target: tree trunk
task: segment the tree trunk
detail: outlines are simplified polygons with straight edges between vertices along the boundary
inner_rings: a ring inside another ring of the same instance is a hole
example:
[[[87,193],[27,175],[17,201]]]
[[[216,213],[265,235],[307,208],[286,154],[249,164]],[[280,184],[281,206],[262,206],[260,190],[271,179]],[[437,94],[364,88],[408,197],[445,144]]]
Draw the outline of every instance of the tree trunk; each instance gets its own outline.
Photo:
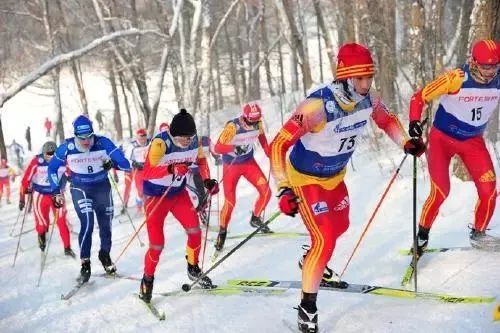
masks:
[[[123,76],[121,72],[118,72],[118,76],[120,84],[122,95],[123,95],[124,103],[127,115],[127,121],[129,133],[129,138],[133,138],[133,133],[131,115],[127,94],[125,89],[125,85]]]
[[[246,100],[256,100],[260,99],[260,71],[258,70],[253,71],[254,66],[259,62],[259,54],[260,48],[258,28],[261,15],[262,14],[258,7],[250,4],[247,5],[248,11],[248,15],[247,34],[249,59],[248,64],[248,95],[246,96]]]
[[[330,68],[332,76],[335,72],[336,67],[335,58],[335,53],[333,45],[334,45],[332,37],[330,32],[325,23],[325,19],[324,17],[322,8],[320,6],[320,0],[313,0],[313,5],[316,16],[317,24],[319,27],[322,36],[325,43],[327,57],[330,64]],[[320,73],[323,74],[323,72]],[[323,79],[320,80],[323,81]]]
[[[56,129],[54,132],[54,141],[61,143],[65,140],[64,128],[63,121],[63,116],[61,104],[60,85],[60,71],[59,67],[53,70],[52,76],[52,83],[54,91],[54,108],[57,115],[56,124]],[[59,141],[56,139],[59,138]]]
[[[106,60],[108,69],[109,81],[111,88],[112,96],[114,107],[113,118],[113,122],[116,135],[115,134],[114,140],[121,141],[123,140],[123,131],[121,117],[121,113],[118,95],[118,91],[116,85],[115,71],[113,63],[113,58],[111,54],[109,54]]]
[[[1,112],[0,114],[0,157],[6,159],[7,159],[7,153],[5,141],[3,131],[3,127],[1,117]]]
[[[269,48],[269,44],[267,30],[265,8],[266,10],[265,4],[262,4],[262,14],[260,20],[260,25],[262,45],[263,49],[267,51]],[[272,73],[270,68],[270,64],[269,57],[266,55],[264,62],[264,66],[265,70],[267,83],[270,95],[272,96],[276,95],[275,88],[274,90],[273,84]]]
[[[237,70],[234,58],[233,46],[228,33],[227,31],[227,27],[224,27],[224,33],[229,54],[230,68],[230,82],[234,89],[234,99],[235,97],[234,103],[238,105],[242,104],[241,103],[241,99],[240,90],[237,74],[236,76]]]

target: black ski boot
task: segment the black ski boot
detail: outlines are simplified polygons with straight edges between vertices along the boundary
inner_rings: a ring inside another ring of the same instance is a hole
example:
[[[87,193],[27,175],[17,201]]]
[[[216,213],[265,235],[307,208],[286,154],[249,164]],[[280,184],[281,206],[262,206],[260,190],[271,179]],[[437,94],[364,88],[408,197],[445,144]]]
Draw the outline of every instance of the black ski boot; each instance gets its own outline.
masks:
[[[472,247],[480,250],[489,251],[493,251],[495,252],[500,251],[500,238],[486,234],[486,231],[480,231],[473,228],[472,227],[469,235],[470,243]]]
[[[76,258],[76,256],[72,249],[69,247],[68,247],[64,249],[64,254],[67,256],[69,256],[73,258]]]
[[[273,233],[273,232],[267,225],[263,226],[264,225],[264,222],[263,222],[261,217],[256,216],[252,214],[251,220],[250,221],[250,225],[255,228],[260,228],[258,227],[264,226],[260,229],[261,234],[262,233]]]
[[[429,235],[430,228],[427,228],[419,226],[419,228],[417,236],[417,256],[420,258],[427,248],[428,245]],[[413,252],[413,247],[412,245],[411,252],[412,254]]]
[[[300,305],[296,308],[298,311],[298,315],[297,322],[299,331],[303,333],[314,333],[318,332],[318,317],[317,310],[313,312],[310,312],[305,309]]]
[[[223,249],[227,234],[227,230],[223,228],[220,228],[217,239],[215,244],[215,248],[217,251],[221,251]]]
[[[203,274],[201,270],[198,265],[199,264],[192,265],[188,263],[187,271],[188,277],[191,281],[195,281],[196,280]],[[211,280],[208,276],[203,276],[198,282],[199,285],[204,289],[212,289],[217,287],[217,286],[213,284]]]
[[[154,276],[148,277],[150,276],[143,275],[141,282],[139,296],[140,299],[147,303],[150,303],[152,297],[152,293],[154,281]]]
[[[44,249],[45,251],[46,245],[46,233],[41,233],[43,234],[38,234],[38,239],[39,247],[43,253]]]
[[[85,283],[89,281],[91,274],[91,263],[89,258],[85,258],[87,259],[82,259],[81,264],[80,276],[79,281],[81,283]]]
[[[348,283],[341,280],[337,273],[335,273],[332,269],[327,266],[325,266],[320,286],[327,287],[345,289],[348,287]],[[304,244],[301,248],[305,251],[298,263],[300,269],[302,270],[304,260],[310,249],[310,245]]]
[[[112,274],[116,273],[116,267],[113,263],[110,257],[109,252],[102,250],[100,250],[99,253],[98,257],[101,262],[106,273],[111,275]]]

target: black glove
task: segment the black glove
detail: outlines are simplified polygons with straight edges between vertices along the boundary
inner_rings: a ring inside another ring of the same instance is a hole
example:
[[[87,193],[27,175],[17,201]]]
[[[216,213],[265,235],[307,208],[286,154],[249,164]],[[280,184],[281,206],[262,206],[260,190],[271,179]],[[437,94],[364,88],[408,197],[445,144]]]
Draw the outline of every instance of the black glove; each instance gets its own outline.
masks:
[[[23,198],[22,200],[19,201],[19,210],[21,211],[23,210],[25,206],[25,202]]]
[[[246,146],[235,146],[234,151],[234,153],[238,156],[240,156],[246,153],[247,153],[248,149],[248,145]]]
[[[217,194],[219,191],[219,186],[217,180],[213,179],[205,179],[204,181],[204,185],[205,187],[211,195]]]
[[[417,121],[413,120],[415,121],[410,121],[409,126],[409,135],[413,138],[419,138],[422,136],[423,132],[422,126],[420,122],[421,121]]]
[[[406,154],[410,154],[418,157],[422,155],[425,152],[426,148],[422,138],[411,138],[405,143],[404,147],[404,151]]]
[[[32,194],[33,190],[31,187],[29,187],[25,190],[25,194]]]
[[[102,166],[105,171],[108,171],[113,168],[113,164],[112,160],[108,159],[109,160],[104,160]]]
[[[144,168],[144,163],[140,162],[134,161],[132,163],[132,167],[139,170],[143,170]]]
[[[52,201],[53,205],[55,208],[59,208],[63,207],[64,203],[64,197],[60,194],[54,194],[52,197]]]

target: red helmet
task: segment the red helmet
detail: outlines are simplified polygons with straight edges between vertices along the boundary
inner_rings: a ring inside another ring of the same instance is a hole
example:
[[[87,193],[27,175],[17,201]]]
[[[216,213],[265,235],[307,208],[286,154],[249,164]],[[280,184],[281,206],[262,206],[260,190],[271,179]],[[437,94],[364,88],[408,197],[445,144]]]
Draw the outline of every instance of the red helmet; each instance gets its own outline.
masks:
[[[160,132],[167,131],[168,131],[170,127],[169,127],[168,123],[164,122],[162,122],[159,126],[159,130]]]
[[[258,104],[254,103],[248,103],[243,106],[243,117],[249,122],[256,122],[260,120],[262,115],[262,113],[261,109]]]
[[[499,59],[500,55],[499,54],[500,50],[498,48],[499,44],[492,40],[479,40],[473,45],[472,50],[472,57],[478,64],[483,65],[495,65],[499,63]]]
[[[147,136],[147,133],[145,129],[143,128],[141,128],[136,131],[136,135],[140,137],[141,136]]]

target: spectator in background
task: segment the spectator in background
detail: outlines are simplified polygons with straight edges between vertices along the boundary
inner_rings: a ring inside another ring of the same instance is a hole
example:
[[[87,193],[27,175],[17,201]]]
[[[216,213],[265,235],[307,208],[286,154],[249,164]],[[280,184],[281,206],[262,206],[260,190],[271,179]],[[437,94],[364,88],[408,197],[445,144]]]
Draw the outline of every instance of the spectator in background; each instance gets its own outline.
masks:
[[[28,150],[31,151],[32,151],[31,139],[31,135],[30,126],[28,126],[26,130],[25,136],[28,146]]]
[[[46,135],[47,137],[50,136],[52,128],[52,123],[47,116],[45,119],[44,126],[46,130]]]
[[[99,128],[99,130],[103,130],[104,125],[103,122],[103,116],[101,111],[99,110],[97,110],[95,117],[96,120],[98,124]]]
[[[19,169],[23,169],[23,160],[24,150],[22,146],[18,143],[17,143],[15,139],[13,139],[12,143],[7,147],[15,154],[17,162],[17,165]]]

